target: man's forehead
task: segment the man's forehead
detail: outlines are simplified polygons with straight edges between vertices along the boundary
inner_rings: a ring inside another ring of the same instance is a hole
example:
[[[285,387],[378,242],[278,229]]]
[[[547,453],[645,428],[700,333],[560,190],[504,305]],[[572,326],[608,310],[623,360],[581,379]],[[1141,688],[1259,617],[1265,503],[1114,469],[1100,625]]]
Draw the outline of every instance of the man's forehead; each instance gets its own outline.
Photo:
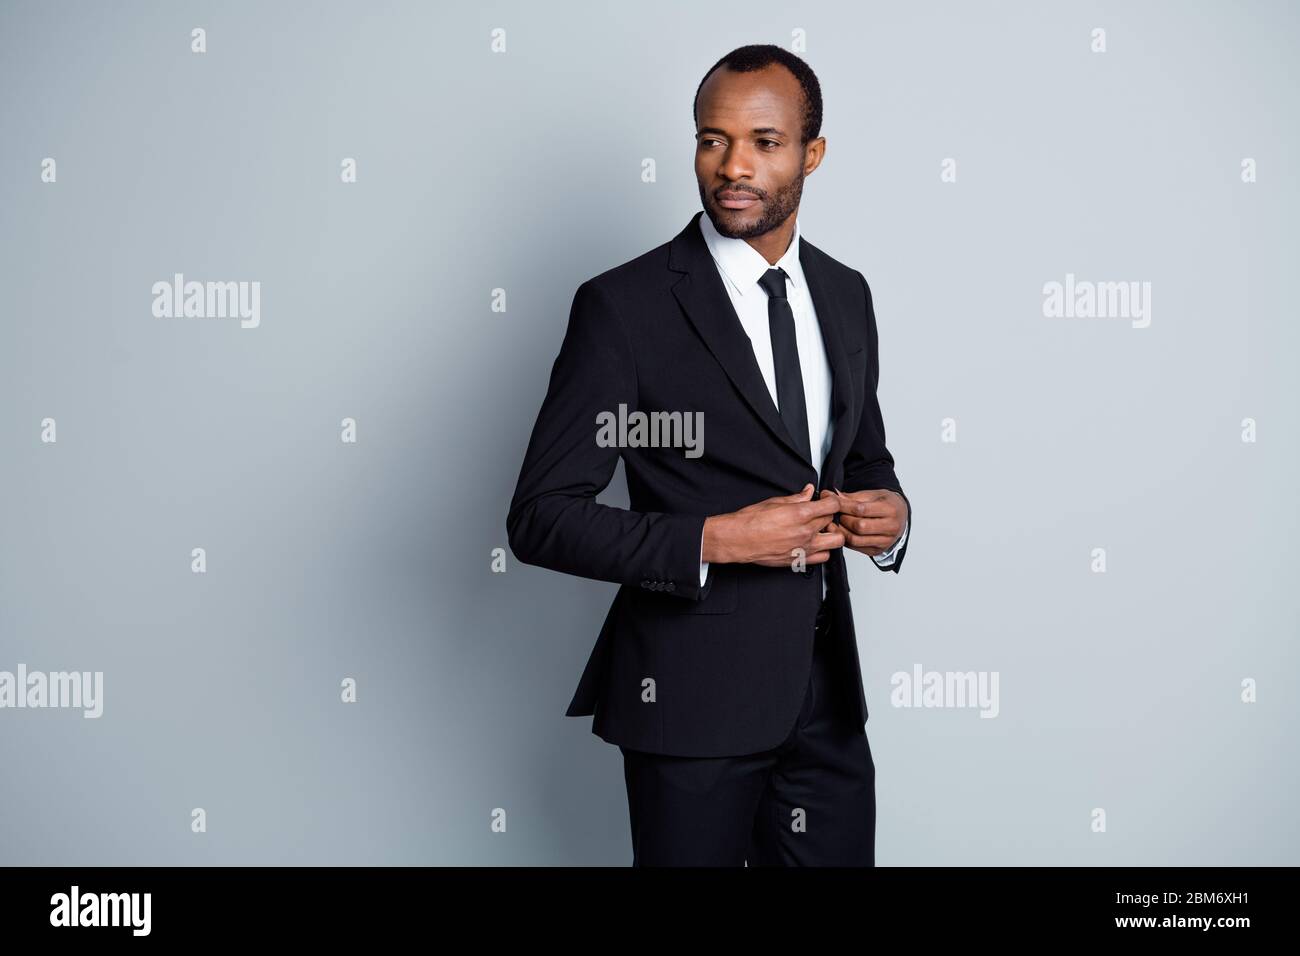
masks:
[[[715,99],[743,97],[750,98],[769,98],[775,101],[784,101],[802,94],[799,81],[787,70],[774,64],[758,70],[746,72],[733,71],[725,67],[720,68],[707,79],[701,92],[702,99],[706,94]]]
[[[801,92],[797,82],[787,71],[767,69],[750,73],[735,73],[730,71],[715,85],[713,80],[725,71],[720,70],[711,77],[701,93],[699,120],[701,126],[718,125],[725,123],[737,124],[746,128],[782,128],[798,110]],[[782,73],[789,84],[779,82]]]

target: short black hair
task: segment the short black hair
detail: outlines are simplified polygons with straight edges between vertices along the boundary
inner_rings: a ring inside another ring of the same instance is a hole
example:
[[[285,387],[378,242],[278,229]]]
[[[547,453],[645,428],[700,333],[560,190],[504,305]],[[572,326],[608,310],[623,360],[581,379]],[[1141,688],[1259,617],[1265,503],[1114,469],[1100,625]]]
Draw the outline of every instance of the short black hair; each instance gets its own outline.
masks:
[[[785,66],[798,79],[803,91],[803,124],[801,134],[801,146],[819,136],[823,112],[820,85],[814,72],[804,60],[781,47],[770,44],[758,44],[739,47],[724,56],[707,72],[697,88],[693,109],[694,120],[698,126],[698,97],[704,83],[718,68],[725,66],[735,72],[753,72],[774,64]]]

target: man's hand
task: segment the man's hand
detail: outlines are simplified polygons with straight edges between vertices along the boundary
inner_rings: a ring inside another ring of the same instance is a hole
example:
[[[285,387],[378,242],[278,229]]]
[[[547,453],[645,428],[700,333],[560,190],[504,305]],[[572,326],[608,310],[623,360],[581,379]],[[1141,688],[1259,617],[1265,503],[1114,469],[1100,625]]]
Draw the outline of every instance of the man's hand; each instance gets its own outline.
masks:
[[[800,548],[804,553],[804,564],[811,565],[829,561],[830,550],[844,546],[845,536],[834,522],[834,516],[847,505],[836,495],[824,491],[821,498],[813,500],[814,486],[810,483],[796,494],[765,499],[731,513],[708,517],[704,525],[702,561],[722,563],[752,563],[770,567],[792,567]]]
[[[901,536],[908,513],[908,507],[904,498],[893,490],[877,489],[846,493],[836,490],[835,494],[843,504],[837,518],[843,532],[845,546],[873,557],[888,551]]]

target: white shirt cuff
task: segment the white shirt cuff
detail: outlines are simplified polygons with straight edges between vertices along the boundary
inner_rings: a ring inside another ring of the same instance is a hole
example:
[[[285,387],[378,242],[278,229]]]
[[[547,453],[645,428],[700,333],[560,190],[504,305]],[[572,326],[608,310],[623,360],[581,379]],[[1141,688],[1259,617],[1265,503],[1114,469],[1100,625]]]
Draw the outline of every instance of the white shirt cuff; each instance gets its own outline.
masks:
[[[701,536],[700,553],[701,557],[700,564],[700,586],[704,588],[707,578],[709,563],[702,560],[703,546],[703,531]]]
[[[887,567],[892,565],[896,561],[898,551],[906,541],[910,525],[910,517],[905,523],[903,531],[898,540],[889,550],[879,555],[872,556],[873,561],[880,567]]]

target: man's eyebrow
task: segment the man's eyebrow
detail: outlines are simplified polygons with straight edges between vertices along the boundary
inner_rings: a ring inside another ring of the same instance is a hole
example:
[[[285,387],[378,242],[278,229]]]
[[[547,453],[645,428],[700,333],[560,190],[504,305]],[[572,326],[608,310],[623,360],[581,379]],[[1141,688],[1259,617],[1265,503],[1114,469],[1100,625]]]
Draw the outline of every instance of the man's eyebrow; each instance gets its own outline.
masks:
[[[768,134],[782,136],[788,135],[784,131],[774,127],[760,127],[750,130],[751,134]],[[706,134],[719,134],[724,136],[729,135],[723,130],[718,128],[708,127],[701,127],[697,133],[697,137]]]

